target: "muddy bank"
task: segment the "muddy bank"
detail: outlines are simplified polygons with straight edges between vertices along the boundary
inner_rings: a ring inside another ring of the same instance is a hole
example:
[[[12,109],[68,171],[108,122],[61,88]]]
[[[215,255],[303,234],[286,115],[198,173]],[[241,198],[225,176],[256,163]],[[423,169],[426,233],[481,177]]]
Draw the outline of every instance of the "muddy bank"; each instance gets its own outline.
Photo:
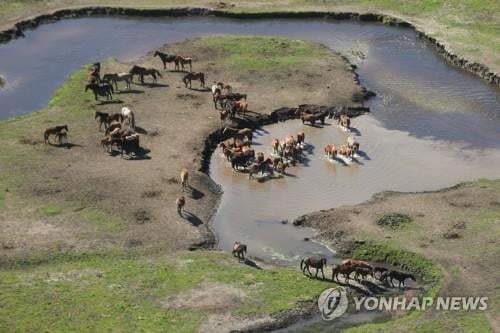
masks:
[[[35,28],[41,24],[50,23],[63,19],[94,16],[127,16],[160,17],[205,16],[210,16],[240,19],[279,18],[310,18],[344,20],[351,20],[367,22],[379,22],[393,26],[398,26],[415,30],[418,37],[433,45],[439,54],[450,63],[474,74],[487,81],[496,85],[500,85],[500,76],[489,69],[486,65],[468,60],[448,49],[445,45],[434,38],[419,30],[412,24],[395,17],[383,14],[367,13],[362,14],[354,12],[317,12],[313,11],[295,12],[279,12],[239,13],[209,8],[198,8],[194,7],[162,9],[142,9],[111,7],[82,7],[84,8],[66,9],[58,10],[18,22],[13,27],[0,32],[0,43],[5,43],[13,39],[24,37],[24,31]]]

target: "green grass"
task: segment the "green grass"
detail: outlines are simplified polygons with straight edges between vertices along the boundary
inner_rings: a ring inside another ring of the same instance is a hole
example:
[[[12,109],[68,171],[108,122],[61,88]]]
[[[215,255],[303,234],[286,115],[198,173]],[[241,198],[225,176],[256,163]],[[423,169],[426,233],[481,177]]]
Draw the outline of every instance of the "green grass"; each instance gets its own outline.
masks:
[[[99,231],[108,232],[120,232],[126,230],[127,226],[126,222],[119,218],[120,217],[113,216],[107,213],[100,210],[90,208],[85,210],[84,214],[90,222],[97,227]]]
[[[176,258],[136,255],[129,253],[67,257],[61,256],[46,263],[34,265],[23,265],[0,271],[0,301],[2,308],[0,315],[0,326],[4,331],[13,332],[30,331],[73,332],[93,331],[134,332],[142,331],[153,332],[194,332],[207,314],[201,310],[189,307],[180,309],[162,307],[162,302],[172,295],[181,294],[205,282],[231,285],[244,291],[247,296],[243,304],[234,308],[236,314],[251,314],[274,313],[293,308],[297,302],[314,298],[332,283],[310,280],[294,269],[281,269],[259,270],[240,264],[229,255],[219,252],[192,252],[178,254]]]
[[[62,213],[63,209],[60,205],[53,203],[52,203],[40,208],[40,212],[44,215],[49,217],[58,215]]]
[[[327,48],[317,44],[300,40],[291,40],[287,38],[277,37],[245,36],[219,36],[215,37],[208,37],[200,39],[194,42],[195,47],[209,48],[219,53],[224,57],[219,60],[237,70],[249,71],[250,70],[281,70],[296,67],[310,63],[316,59],[327,54]]]

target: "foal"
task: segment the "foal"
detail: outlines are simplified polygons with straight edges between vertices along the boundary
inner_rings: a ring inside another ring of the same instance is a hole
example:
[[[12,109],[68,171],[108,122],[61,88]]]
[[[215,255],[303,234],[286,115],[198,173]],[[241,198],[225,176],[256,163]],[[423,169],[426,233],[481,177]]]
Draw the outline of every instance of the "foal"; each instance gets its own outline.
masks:
[[[239,260],[245,260],[245,256],[247,251],[247,245],[243,244],[238,241],[236,241],[233,246],[233,248],[232,252],[233,256],[237,256]]]

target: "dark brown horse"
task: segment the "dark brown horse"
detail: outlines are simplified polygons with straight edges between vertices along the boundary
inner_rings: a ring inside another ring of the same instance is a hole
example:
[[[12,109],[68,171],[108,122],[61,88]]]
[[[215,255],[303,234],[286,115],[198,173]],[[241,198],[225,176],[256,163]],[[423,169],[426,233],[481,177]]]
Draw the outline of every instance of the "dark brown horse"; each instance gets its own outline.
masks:
[[[62,135],[63,131],[68,132],[69,130],[67,126],[68,125],[60,125],[62,126],[57,126],[46,129],[44,133],[44,140],[45,144],[49,143],[50,145],[49,137],[50,135],[54,135],[59,141],[60,144],[62,138],[66,136]]]
[[[186,89],[187,88],[189,84],[189,88],[193,87],[192,86],[192,80],[198,80],[200,81],[200,85],[201,87],[205,87],[205,77],[204,73],[200,72],[196,72],[198,73],[188,73],[188,74],[184,76],[182,80],[185,85]]]
[[[88,70],[88,83],[100,83],[100,63],[96,62],[98,63],[94,63]]]
[[[138,75],[140,77],[140,81],[143,85],[144,83],[144,76],[148,75],[152,76],[153,82],[154,83],[158,82],[157,81],[157,76],[162,78],[162,76],[159,71],[153,68],[145,68],[140,66],[134,65],[130,71],[129,72],[132,76],[132,80],[134,75]]]
[[[233,244],[233,248],[232,252],[233,256],[237,256],[239,260],[245,260],[245,256],[247,252],[247,245],[243,244],[238,241],[237,241]]]
[[[398,282],[398,287],[403,287],[404,289],[405,281],[408,279],[415,281],[416,281],[416,279],[414,275],[409,273],[400,272],[391,270],[386,274],[384,276],[385,281],[386,281],[392,286],[394,286],[393,281],[393,280],[397,280]]]
[[[339,265],[335,265],[332,270],[332,281],[339,281],[338,278],[338,274],[342,274],[344,278],[346,283],[349,283],[349,281],[351,273],[355,271],[355,267],[350,265],[347,265],[341,264]]]
[[[303,273],[305,274],[306,269],[310,276],[312,276],[312,274],[309,269],[311,267],[316,269],[315,279],[316,278],[317,278],[319,270],[320,271],[321,271],[323,279],[325,279],[324,272],[323,268],[326,267],[327,262],[326,258],[315,259],[317,258],[307,258],[302,260],[300,264],[300,267]]]
[[[158,51],[156,51],[153,56],[155,57],[159,57],[163,64],[164,71],[165,70],[167,69],[166,64],[169,63],[175,62],[175,61],[177,57],[176,55],[171,55]]]
[[[95,98],[95,100],[98,100],[98,96],[106,97],[107,101],[113,98],[114,89],[113,88],[112,84],[108,83],[99,83],[101,84],[94,83],[90,83],[85,86],[85,91],[91,90],[94,94]]]

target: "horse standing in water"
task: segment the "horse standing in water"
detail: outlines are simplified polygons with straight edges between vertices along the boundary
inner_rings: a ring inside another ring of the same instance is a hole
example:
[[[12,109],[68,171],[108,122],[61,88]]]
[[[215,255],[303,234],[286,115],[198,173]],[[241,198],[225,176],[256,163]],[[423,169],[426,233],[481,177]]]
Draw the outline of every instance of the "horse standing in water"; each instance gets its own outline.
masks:
[[[177,57],[176,55],[171,55],[158,51],[156,51],[153,56],[156,57],[158,56],[162,62],[163,64],[163,69],[165,70],[167,69],[166,64],[169,63],[175,62]]]
[[[97,83],[91,83],[86,85],[85,90],[86,91],[90,90],[94,93],[95,99],[96,100],[98,100],[98,96],[102,96],[107,98],[105,99],[109,100],[112,99],[112,95],[114,92],[113,86],[111,84],[107,83],[95,84]]]

